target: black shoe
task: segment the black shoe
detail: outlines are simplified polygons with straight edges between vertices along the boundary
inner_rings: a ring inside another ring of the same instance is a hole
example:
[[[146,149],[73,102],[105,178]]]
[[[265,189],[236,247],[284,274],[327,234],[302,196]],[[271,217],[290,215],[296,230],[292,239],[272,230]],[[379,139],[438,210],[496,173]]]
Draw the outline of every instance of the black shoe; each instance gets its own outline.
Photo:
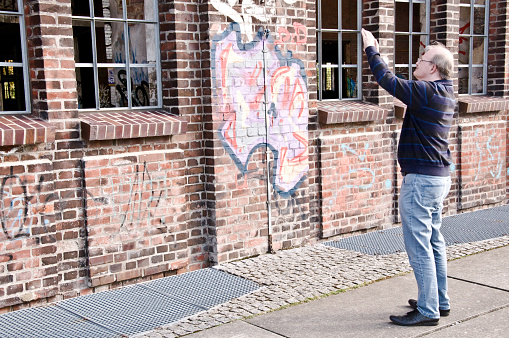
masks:
[[[415,310],[417,309],[417,300],[413,299],[409,299],[408,302],[411,308]],[[441,318],[442,317],[444,317],[449,316],[450,312],[450,309],[446,309],[448,310],[439,310]]]
[[[438,325],[439,319],[430,318],[423,315],[417,310],[412,311],[403,316],[395,316],[391,315],[390,318],[391,321],[398,325],[407,326],[434,326]]]

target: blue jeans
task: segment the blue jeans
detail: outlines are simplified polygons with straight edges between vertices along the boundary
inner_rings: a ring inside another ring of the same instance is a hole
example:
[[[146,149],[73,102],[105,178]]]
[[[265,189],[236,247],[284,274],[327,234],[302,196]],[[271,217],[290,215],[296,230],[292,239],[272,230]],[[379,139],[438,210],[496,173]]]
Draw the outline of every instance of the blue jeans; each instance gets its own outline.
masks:
[[[430,318],[440,318],[439,309],[446,310],[450,308],[447,292],[447,263],[445,242],[440,230],[442,219],[443,202],[449,192],[451,185],[451,177],[443,177],[414,174],[408,174],[403,178],[399,199],[399,207],[402,224],[405,247],[418,285],[418,292],[417,309],[423,315]]]

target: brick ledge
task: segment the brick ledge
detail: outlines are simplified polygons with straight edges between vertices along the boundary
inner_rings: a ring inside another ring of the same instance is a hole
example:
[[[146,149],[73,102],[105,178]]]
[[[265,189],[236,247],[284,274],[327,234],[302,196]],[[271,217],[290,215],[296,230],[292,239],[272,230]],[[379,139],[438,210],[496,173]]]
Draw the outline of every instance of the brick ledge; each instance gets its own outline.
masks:
[[[184,134],[187,129],[187,122],[180,117],[174,115],[164,111],[159,110],[157,111],[145,111],[137,112],[133,111],[90,113],[80,115],[82,134],[82,138],[88,140],[101,140],[126,139]]]
[[[505,110],[509,108],[509,100],[505,99],[501,97],[485,96],[478,96],[473,95],[469,96],[461,96],[458,98],[459,114],[468,113],[495,112]]]
[[[381,120],[385,119],[387,115],[387,110],[376,105],[364,102],[356,101],[322,101],[317,103],[319,122],[323,124],[334,124],[358,122],[365,122]]]
[[[0,117],[0,146],[18,146],[27,144],[46,143],[50,143],[55,141],[55,126],[39,118],[28,115],[4,115]]]
[[[395,116],[396,118],[403,119],[406,113],[407,105],[405,104],[401,101],[395,98],[394,99],[394,103],[393,101]]]

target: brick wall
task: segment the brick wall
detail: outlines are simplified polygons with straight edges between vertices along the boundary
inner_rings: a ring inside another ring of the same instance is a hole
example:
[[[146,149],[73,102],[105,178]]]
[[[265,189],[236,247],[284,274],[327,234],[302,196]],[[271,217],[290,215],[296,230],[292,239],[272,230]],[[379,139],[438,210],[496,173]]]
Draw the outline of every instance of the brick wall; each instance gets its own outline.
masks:
[[[2,229],[0,236],[0,308],[15,305],[22,301],[31,301],[35,299],[50,297],[58,294],[59,269],[58,264],[61,259],[58,246],[62,239],[61,234],[57,230],[54,206],[56,198],[55,191],[55,176],[52,170],[52,163],[48,160],[39,160],[4,163],[0,164],[0,174],[2,178],[0,189],[0,213]]]
[[[217,263],[399,225],[397,198],[401,179],[396,161],[396,146],[405,107],[377,86],[363,59],[363,92],[365,100],[375,104],[344,102],[331,103],[317,102],[316,43],[316,1],[277,1],[255,6],[252,13],[236,2],[159,1],[163,108],[175,115],[153,123],[152,134],[122,132],[144,119],[138,111],[128,111],[120,119],[78,112],[70,0],[37,0],[25,2],[33,117],[45,122],[45,142],[36,137],[23,138],[37,141],[0,146],[1,201],[0,208],[0,308],[3,312],[203,268]],[[498,97],[459,97],[459,108],[450,138],[454,159],[452,170],[453,186],[444,211],[449,215],[508,202],[508,104],[500,98],[509,96],[507,1],[491,1],[489,93]],[[363,24],[379,38],[382,51],[393,64],[394,1],[363,0]],[[459,14],[457,1],[432,1],[431,39],[441,40],[457,54]],[[109,119],[113,137],[100,138],[101,124]],[[0,128],[8,129],[3,119]]]
[[[291,5],[283,1],[270,5],[255,5],[264,15],[252,15],[239,5],[232,6],[231,11],[220,12],[223,7],[217,6],[218,15],[210,16],[211,59],[213,71],[211,75],[212,103],[210,118],[212,122],[207,130],[212,148],[208,150],[207,163],[214,164],[207,182],[216,183],[209,185],[211,202],[214,208],[210,221],[217,237],[217,261],[223,261],[301,245],[308,241],[309,227],[309,190],[307,180],[309,168],[309,147],[308,124],[310,113],[308,102],[308,76],[314,77],[315,57],[308,53],[307,41],[314,45],[314,19],[310,29],[307,23],[308,4],[303,0]],[[228,24],[236,17],[231,13],[238,13],[246,18],[243,24]]]
[[[188,221],[185,161],[181,149],[168,151],[150,151],[139,153],[132,153],[109,156],[95,156],[83,158],[84,177],[86,200],[86,224],[88,232],[88,252],[91,286],[111,284],[179,269],[190,265],[190,248],[194,245],[186,226]]]
[[[488,81],[488,89],[490,95],[501,96],[508,96],[509,86],[509,79],[507,75],[509,74],[509,32],[508,21],[509,17],[508,4],[506,0],[494,0],[490,2],[490,9],[489,48],[490,52],[488,57],[488,61],[490,66]]]
[[[322,234],[324,238],[346,233],[373,228],[381,228],[385,225],[391,223],[392,205],[392,191],[394,172],[392,153],[393,145],[390,138],[379,132],[370,133],[364,132],[351,134],[325,137],[321,138],[321,154]]]
[[[461,181],[459,195],[460,209],[467,209],[488,204],[493,204],[507,200],[506,185],[507,164],[506,157],[506,144],[505,140],[506,126],[506,121],[476,121],[467,123],[466,121],[459,124],[461,149],[458,157],[460,161],[460,177]]]

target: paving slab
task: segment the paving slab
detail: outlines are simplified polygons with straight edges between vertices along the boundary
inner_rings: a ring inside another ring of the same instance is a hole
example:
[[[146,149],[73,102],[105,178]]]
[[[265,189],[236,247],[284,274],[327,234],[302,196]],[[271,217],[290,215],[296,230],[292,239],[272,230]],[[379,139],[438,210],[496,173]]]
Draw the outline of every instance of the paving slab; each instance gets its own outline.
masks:
[[[343,293],[264,315],[258,316],[247,321],[251,323],[287,337],[365,337],[369,336],[384,337],[404,337],[415,336],[426,333],[432,327],[403,327],[392,324],[388,319],[391,314],[404,314],[412,309],[405,305],[409,297],[414,297],[417,292],[413,274],[408,274],[404,276],[396,277]],[[509,303],[509,293],[499,290],[457,280],[450,279],[451,315],[440,320],[440,326],[446,326],[455,322]]]
[[[507,337],[509,330],[509,307],[507,307],[463,322],[461,322],[442,330],[432,333],[425,337],[440,338],[456,338],[473,337],[494,338]]]
[[[487,285],[509,291],[509,246],[504,247],[488,251],[449,262],[448,265],[448,275],[455,278],[464,279],[473,282]]]
[[[509,308],[509,292],[505,290],[506,259],[509,247],[503,247],[490,251],[449,262],[449,273],[455,277],[449,279],[449,292],[451,299],[451,316],[441,318],[439,326],[433,327],[403,327],[392,324],[389,319],[390,314],[404,314],[411,310],[407,305],[408,298],[415,298],[417,291],[414,277],[412,273],[394,277],[339,294],[301,304],[277,311],[257,316],[244,321],[238,321],[213,328],[188,336],[193,338],[208,337],[316,337],[414,337],[429,334],[438,337],[482,336],[487,337],[504,336],[499,334],[508,332],[507,312]]]
[[[231,338],[280,338],[281,336],[277,334],[271,332],[244,321],[239,320],[231,323],[219,326],[187,336],[187,337],[198,338],[208,338],[212,337]]]

